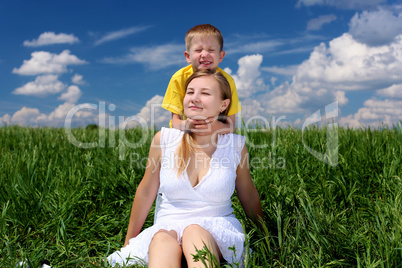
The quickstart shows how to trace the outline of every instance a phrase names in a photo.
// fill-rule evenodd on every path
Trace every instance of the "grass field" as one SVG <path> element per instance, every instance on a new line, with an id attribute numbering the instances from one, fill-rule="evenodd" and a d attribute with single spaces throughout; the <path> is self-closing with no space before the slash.
<path id="1" fill-rule="evenodd" d="M 243 224 L 248 236 L 247 247 L 253 249 L 253 254 L 246 257 L 246 267 L 402 267 L 402 130 L 400 125 L 392 128 L 370 129 L 358 129 L 338 128 L 337 165 L 331 166 L 319 160 L 306 150 L 305 145 L 319 152 L 326 152 L 327 140 L 326 129 L 312 128 L 303 133 L 300 129 L 290 128 L 265 131 L 242 131 L 247 138 L 252 163 L 251 173 L 261 197 L 265 220 L 265 230 L 259 230 L 247 220 L 237 199 L 233 197 L 234 212 Z M 151 133 L 140 129 L 131 129 L 124 132 L 110 132 L 91 127 L 71 130 L 74 137 L 81 142 L 99 142 L 99 132 L 105 143 L 93 148 L 81 148 L 71 144 L 64 129 L 0 126 L 0 267 L 15 267 L 20 260 L 26 260 L 30 267 L 38 267 L 41 260 L 48 259 L 53 267 L 107 267 L 102 261 L 107 255 L 121 247 L 124 240 L 134 193 L 142 177 L 151 138 Z M 143 145 L 137 148 L 124 147 L 124 141 Z M 151 226 L 153 219 L 152 210 L 144 227 Z"/>

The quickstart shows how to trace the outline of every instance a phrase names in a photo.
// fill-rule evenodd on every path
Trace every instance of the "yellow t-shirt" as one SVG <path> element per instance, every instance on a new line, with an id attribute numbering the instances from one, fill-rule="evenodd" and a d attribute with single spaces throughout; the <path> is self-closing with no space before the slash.
<path id="1" fill-rule="evenodd" d="M 170 81 L 163 100 L 162 107 L 163 108 L 171 112 L 179 115 L 183 115 L 183 102 L 185 94 L 185 84 L 187 79 L 193 74 L 193 70 L 192 65 L 189 65 L 177 71 L 172 77 Z M 230 85 L 232 93 L 232 99 L 228 113 L 229 116 L 237 113 L 241 110 L 241 106 L 238 98 L 237 91 L 234 80 L 232 77 L 220 68 L 218 67 L 216 71 L 222 73 L 228 81 Z"/>

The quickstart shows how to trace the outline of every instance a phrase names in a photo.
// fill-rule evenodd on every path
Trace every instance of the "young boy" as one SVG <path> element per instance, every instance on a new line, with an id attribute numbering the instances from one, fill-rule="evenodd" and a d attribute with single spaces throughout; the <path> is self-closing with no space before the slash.
<path id="1" fill-rule="evenodd" d="M 176 72 L 172 77 L 169 83 L 162 105 L 162 107 L 172 113 L 172 120 L 169 122 L 171 127 L 183 130 L 188 130 L 207 133 L 219 130 L 219 134 L 233 133 L 235 126 L 235 114 L 241 110 L 241 106 L 239 101 L 235 84 L 233 78 L 217 66 L 221 63 L 225 55 L 225 51 L 223 51 L 223 36 L 217 28 L 209 24 L 203 24 L 192 27 L 186 34 L 185 39 L 186 50 L 184 54 L 189 65 Z M 208 69 L 215 70 L 222 73 L 230 83 L 232 94 L 232 102 L 230 106 L 227 123 L 218 122 L 217 129 L 211 129 L 209 124 L 212 119 L 200 120 L 187 119 L 183 113 L 183 101 L 185 94 L 185 83 L 188 77 L 195 71 L 201 69 Z"/>

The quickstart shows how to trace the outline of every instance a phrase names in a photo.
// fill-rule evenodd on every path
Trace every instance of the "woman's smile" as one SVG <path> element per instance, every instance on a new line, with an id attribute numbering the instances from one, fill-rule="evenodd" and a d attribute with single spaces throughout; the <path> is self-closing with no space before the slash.
<path id="1" fill-rule="evenodd" d="M 189 109 L 196 110 L 202 110 L 202 107 L 194 106 L 189 106 Z"/>
<path id="2" fill-rule="evenodd" d="M 195 116 L 202 116 L 206 118 L 218 116 L 222 107 L 223 103 L 224 103 L 221 96 L 220 87 L 219 83 L 211 76 L 205 76 L 193 79 L 189 84 L 183 101 L 184 111 L 187 117 L 191 118 Z"/>

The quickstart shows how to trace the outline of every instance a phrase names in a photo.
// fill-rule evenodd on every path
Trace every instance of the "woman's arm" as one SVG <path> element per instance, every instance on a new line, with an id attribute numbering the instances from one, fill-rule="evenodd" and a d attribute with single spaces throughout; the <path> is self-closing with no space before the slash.
<path id="1" fill-rule="evenodd" d="M 238 197 L 247 216 L 250 218 L 260 226 L 260 223 L 263 219 L 263 214 L 259 194 L 252 180 L 249 169 L 249 155 L 245 144 L 241 153 L 241 160 L 238 166 L 237 170 L 236 189 Z"/>
<path id="2" fill-rule="evenodd" d="M 154 201 L 159 187 L 159 176 L 161 156 L 160 139 L 160 131 L 154 137 L 150 148 L 149 155 L 145 172 L 143 178 L 137 188 L 132 206 L 128 228 L 124 246 L 128 245 L 130 239 L 136 236 L 140 233 L 142 227 L 146 219 Z"/>

